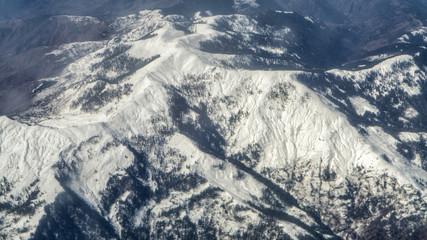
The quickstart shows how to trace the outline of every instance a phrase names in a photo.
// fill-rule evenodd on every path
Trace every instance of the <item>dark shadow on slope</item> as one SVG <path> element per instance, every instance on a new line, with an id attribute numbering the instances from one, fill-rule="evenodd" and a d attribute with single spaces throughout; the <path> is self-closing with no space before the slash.
<path id="1" fill-rule="evenodd" d="M 182 97 L 176 89 L 171 89 L 171 97 L 170 114 L 174 123 L 177 127 L 180 133 L 191 139 L 202 151 L 210 154 L 220 159 L 225 159 L 225 149 L 226 141 L 217 130 L 217 126 L 212 121 L 207 114 L 206 106 L 202 106 L 199 108 L 190 106 L 184 97 Z M 186 119 L 186 115 L 193 111 L 197 114 L 197 119 L 189 120 L 191 119 Z"/>
<path id="2" fill-rule="evenodd" d="M 128 150 L 132 152 L 135 158 L 134 163 L 124 171 L 127 174 L 119 174 L 111 176 L 108 181 L 106 189 L 102 191 L 101 203 L 104 209 L 107 213 L 111 211 L 111 206 L 127 191 L 132 191 L 136 198 L 131 198 L 134 199 L 128 203 L 135 209 L 140 208 L 145 202 L 147 200 L 151 198 L 153 194 L 150 187 L 144 185 L 141 180 L 147 181 L 149 174 L 147 167 L 149 164 L 147 159 L 145 155 L 140 153 L 135 149 L 129 145 L 127 145 Z"/>
<path id="3" fill-rule="evenodd" d="M 313 230 L 310 226 L 303 222 L 299 219 L 293 216 L 287 214 L 281 211 L 269 208 L 258 206 L 254 204 L 250 204 L 250 206 L 267 216 L 270 216 L 280 220 L 289 222 L 294 224 L 302 228 L 311 234 L 313 236 L 302 236 L 298 239 L 325 239 L 322 235 L 315 231 L 316 230 L 322 233 L 328 234 L 334 236 L 334 234 L 329 228 L 323 229 L 317 229 Z M 334 237 L 329 239 L 333 240 L 337 240 L 342 238 L 339 237 Z"/>
<path id="4" fill-rule="evenodd" d="M 289 206 L 295 206 L 301 209 L 296 199 L 290 194 L 284 190 L 278 185 L 274 183 L 257 172 L 236 159 L 228 158 L 225 160 L 232 164 L 238 169 L 253 177 L 255 179 L 266 186 L 270 190 L 274 193 L 275 196 L 279 199 L 285 204 Z M 318 223 L 320 227 L 315 232 L 312 228 L 295 217 L 289 215 L 284 212 L 277 210 L 267 208 L 257 205 L 251 204 L 254 208 L 268 216 L 272 216 L 272 217 L 293 223 L 308 231 L 311 234 L 317 238 L 315 239 L 324 239 L 318 232 L 327 234 L 334 235 L 331 229 L 322 223 L 320 218 L 314 214 L 303 209 L 306 212 Z"/>
<path id="5" fill-rule="evenodd" d="M 379 75 L 375 72 L 366 75 L 366 81 L 358 83 L 356 88 L 354 83 L 351 79 L 342 78 L 330 73 L 322 72 L 315 73 L 305 73 L 298 76 L 298 80 L 316 92 L 320 93 L 337 106 L 339 110 L 347 116 L 347 120 L 363 135 L 368 134 L 363 126 L 376 126 L 381 128 L 396 139 L 400 140 L 400 132 L 427 132 L 427 83 L 424 81 L 419 82 L 421 94 L 411 95 L 398 88 L 392 88 L 385 93 L 381 94 L 374 99 L 368 93 L 378 89 L 372 84 Z M 397 151 L 401 153 L 408 161 L 414 160 L 416 152 L 421 158 L 421 165 L 424 170 L 427 170 L 427 152 L 425 148 L 424 140 L 420 134 L 419 140 L 408 142 L 401 141 L 395 146 Z M 353 104 L 349 99 L 352 97 L 362 97 L 378 109 L 377 114 L 367 111 L 362 115 L 358 114 Z M 419 112 L 417 116 L 406 119 L 404 114 L 407 108 L 412 108 Z M 393 67 L 398 71 L 412 66 L 402 63 Z M 405 81 L 410 84 L 412 80 L 409 75 Z M 419 66 L 423 70 L 423 63 L 418 62 Z M 405 118 L 405 123 L 400 119 Z"/>
<path id="6" fill-rule="evenodd" d="M 119 237 L 111 224 L 107 221 L 87 204 L 76 194 L 72 190 L 63 185 L 65 192 L 59 194 L 55 200 L 55 202 L 45 207 L 46 215 L 41 219 L 37 228 L 31 239 L 49 239 L 97 239 L 100 237 L 108 239 L 119 239 Z"/>
<path id="7" fill-rule="evenodd" d="M 279 186 L 239 161 L 235 158 L 227 158 L 224 150 L 226 145 L 226 141 L 217 130 L 217 126 L 212 121 L 207 114 L 205 107 L 202 107 L 202 110 L 195 107 L 191 107 L 183 96 L 181 96 L 177 89 L 171 89 L 171 103 L 170 114 L 175 124 L 178 128 L 179 132 L 191 139 L 198 146 L 200 150 L 232 164 L 238 169 L 244 172 L 263 184 L 268 188 L 285 204 L 289 206 L 295 206 L 299 208 L 297 200 Z M 288 216 L 283 212 L 275 210 L 270 210 L 259 207 L 265 214 L 276 213 L 273 215 L 267 215 L 277 218 L 280 214 L 287 219 L 285 220 L 296 224 L 306 230 L 319 239 L 323 239 L 321 235 L 299 220 L 294 217 Z M 331 229 L 322 223 L 320 218 L 311 213 L 308 214 L 316 220 L 320 227 L 320 228 L 316 230 L 322 233 L 334 235 Z M 185 119 L 185 116 L 191 111 L 198 113 L 198 119 L 195 123 Z"/>
<path id="8" fill-rule="evenodd" d="M 122 143 L 134 155 L 134 162 L 129 167 L 125 169 L 125 174 L 117 174 L 110 177 L 106 189 L 101 194 L 101 204 L 103 205 L 104 215 L 107 215 L 111 213 L 111 206 L 116 203 L 117 211 L 115 215 L 121 228 L 121 232 L 120 233 L 121 239 L 149 239 L 150 233 L 150 226 L 143 225 L 141 226 L 135 226 L 134 219 L 135 211 L 146 205 L 147 201 L 153 198 L 154 194 L 151 188 L 145 184 L 150 175 L 151 166 L 145 154 L 138 151 L 128 143 Z M 127 191 L 129 194 L 124 201 L 120 199 Z"/>
<path id="9" fill-rule="evenodd" d="M 353 61 L 348 62 L 339 67 L 339 69 L 355 71 L 358 70 L 369 69 L 382 62 L 389 58 L 404 55 L 416 56 L 415 58 L 416 62 L 421 69 L 422 64 L 425 66 L 427 62 L 424 58 L 424 54 L 427 52 L 425 48 L 427 44 L 418 42 L 418 40 L 410 43 L 397 43 L 368 52 L 362 55 L 358 58 Z M 381 55 L 389 55 L 385 58 L 381 58 L 377 60 L 370 60 L 370 57 L 380 56 Z"/>
<path id="10" fill-rule="evenodd" d="M 240 170 L 248 174 L 266 186 L 275 193 L 276 196 L 285 204 L 289 206 L 298 206 L 298 202 L 297 201 L 292 195 L 285 191 L 279 186 L 275 184 L 251 168 L 247 167 L 246 165 L 234 158 L 226 158 L 225 160 L 233 165 Z"/>
<path id="11" fill-rule="evenodd" d="M 139 152 L 129 144 L 123 143 L 133 155 L 135 161 L 126 169 L 124 174 L 117 174 L 110 177 L 108 181 L 107 186 L 100 194 L 101 200 L 100 199 L 102 215 L 96 211 L 72 190 L 68 187 L 70 176 L 68 175 L 80 171 L 71 164 L 71 167 L 64 163 L 57 163 L 58 172 L 57 179 L 65 191 L 59 194 L 53 203 L 45 207 L 45 215 L 40 221 L 36 231 L 31 239 L 130 239 L 149 239 L 150 228 L 146 226 L 135 226 L 133 217 L 136 210 L 141 208 L 153 195 L 150 187 L 144 184 L 144 181 L 148 179 L 149 163 L 145 154 Z M 116 203 L 120 203 L 115 216 L 122 227 L 120 237 L 106 217 L 111 211 L 111 206 Z M 120 197 L 126 192 L 130 192 L 125 202 L 120 201 Z"/>
<path id="12" fill-rule="evenodd" d="M 353 35 L 349 30 L 338 28 L 334 30 L 330 28 L 321 27 L 319 24 L 312 22 L 295 13 L 286 13 L 267 10 L 248 16 L 248 19 L 256 22 L 256 27 L 260 29 L 259 33 L 248 31 L 235 30 L 234 16 L 228 16 L 218 20 L 214 25 L 214 29 L 225 34 L 200 43 L 200 50 L 210 53 L 230 54 L 235 56 L 232 63 L 228 61 L 224 62 L 225 66 L 257 70 L 261 69 L 266 70 L 301 70 L 331 68 L 340 66 L 347 61 L 347 57 L 353 54 L 350 43 L 357 41 L 357 36 Z M 282 49 L 284 52 L 277 52 L 271 49 Z"/>
<path id="13" fill-rule="evenodd" d="M 369 96 L 364 94 L 364 92 L 374 91 L 372 83 L 378 76 L 375 72 L 366 75 L 366 81 L 358 84 L 358 90 L 355 86 L 351 79 L 341 78 L 326 72 L 317 72 L 315 73 L 306 73 L 298 75 L 298 80 L 313 90 L 323 94 L 332 102 L 338 106 L 340 111 L 346 114 L 350 122 L 355 126 L 362 124 L 369 126 L 380 126 L 388 133 L 394 136 L 403 131 L 416 132 L 420 132 L 427 131 L 427 124 L 425 107 L 427 104 L 427 84 L 421 82 L 421 94 L 417 95 L 411 96 L 399 89 L 391 89 L 385 94 L 378 96 L 376 100 Z M 378 114 L 367 112 L 362 116 L 358 115 L 352 104 L 349 100 L 349 97 L 359 97 L 364 98 L 379 110 Z M 419 112 L 421 116 L 411 119 L 409 123 L 403 124 L 399 118 L 403 116 L 407 106 L 411 106 Z M 403 65 L 401 66 L 395 66 L 396 70 L 401 70 L 398 68 L 406 68 L 407 66 Z M 402 106 L 397 108 L 392 105 L 400 103 Z M 326 94 L 329 88 L 330 94 Z M 345 101 L 346 105 L 340 101 Z"/>

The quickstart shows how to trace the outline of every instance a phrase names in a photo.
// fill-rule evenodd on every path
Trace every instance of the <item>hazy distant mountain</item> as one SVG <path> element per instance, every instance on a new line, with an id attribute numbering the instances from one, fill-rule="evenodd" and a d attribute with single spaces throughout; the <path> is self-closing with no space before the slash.
<path id="1" fill-rule="evenodd" d="M 156 1 L 148 0 L 120 0 L 116 1 L 108 0 L 92 0 L 89 5 L 87 1 L 79 0 L 72 1 L 68 0 L 61 1 L 55 0 L 16 0 L 16 1 L 0 0 L 0 19 L 17 18 L 28 18 L 37 17 L 45 15 L 65 15 L 94 16 L 104 18 L 111 18 L 119 15 L 130 14 L 139 10 L 148 9 L 165 8 L 177 3 L 177 0 L 162 0 Z"/>

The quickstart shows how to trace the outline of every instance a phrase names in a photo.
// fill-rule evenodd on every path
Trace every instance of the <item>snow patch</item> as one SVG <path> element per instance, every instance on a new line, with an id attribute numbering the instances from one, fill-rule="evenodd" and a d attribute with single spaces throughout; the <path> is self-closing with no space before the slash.
<path id="1" fill-rule="evenodd" d="M 417 112 L 414 108 L 410 107 L 406 109 L 404 113 L 404 116 L 407 118 L 411 119 L 417 117 L 419 115 L 418 110 Z"/>
<path id="2" fill-rule="evenodd" d="M 427 140 L 427 133 L 425 132 L 403 132 L 399 133 L 399 138 L 404 142 L 417 142 L 421 140 L 421 138 Z"/>
<path id="3" fill-rule="evenodd" d="M 369 103 L 369 101 L 364 98 L 356 96 L 357 97 L 349 97 L 349 99 L 353 107 L 358 115 L 362 116 L 366 113 L 364 112 L 370 112 L 376 114 L 380 113 L 379 112 L 379 110 L 374 106 Z"/>

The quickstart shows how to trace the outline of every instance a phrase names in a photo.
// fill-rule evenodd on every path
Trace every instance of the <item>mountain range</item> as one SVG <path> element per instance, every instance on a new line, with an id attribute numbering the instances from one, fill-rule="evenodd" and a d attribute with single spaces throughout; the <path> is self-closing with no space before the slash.
<path id="1" fill-rule="evenodd" d="M 20 0 L 12 2 L 0 0 L 0 239 L 418 239 L 427 239 L 427 67 L 427 2 L 423 0 L 236 0 L 92 1 Z"/>

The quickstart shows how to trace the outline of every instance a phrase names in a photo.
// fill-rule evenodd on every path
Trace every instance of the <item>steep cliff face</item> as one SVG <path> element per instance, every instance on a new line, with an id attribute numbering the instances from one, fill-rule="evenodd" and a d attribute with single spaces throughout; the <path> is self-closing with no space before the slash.
<path id="1" fill-rule="evenodd" d="M 170 10 L 147 10 L 108 21 L 90 17 L 101 37 L 81 41 L 77 38 L 54 38 L 55 45 L 45 50 L 44 56 L 61 65 L 57 72 L 36 77 L 25 85 L 28 94 L 23 107 L 11 90 L 17 91 L 17 84 L 0 93 L 10 104 L 1 103 L 0 131 L 0 236 L 4 238 L 63 239 L 395 239 L 407 237 L 420 240 L 426 236 L 427 132 L 426 104 L 427 100 L 425 30 L 420 26 L 393 39 L 394 44 L 367 54 L 355 61 L 346 62 L 351 51 L 336 31 L 319 25 L 313 19 L 289 12 L 265 11 L 250 13 L 263 4 L 255 1 L 234 1 L 232 6 L 247 14 L 215 15 L 205 10 L 190 16 L 171 14 Z M 58 16 L 57 19 L 80 20 L 87 17 Z M 105 36 L 98 29 L 109 29 Z"/>

